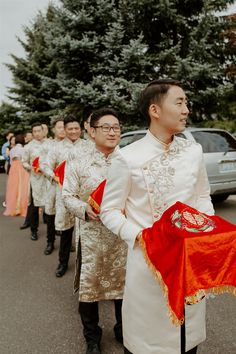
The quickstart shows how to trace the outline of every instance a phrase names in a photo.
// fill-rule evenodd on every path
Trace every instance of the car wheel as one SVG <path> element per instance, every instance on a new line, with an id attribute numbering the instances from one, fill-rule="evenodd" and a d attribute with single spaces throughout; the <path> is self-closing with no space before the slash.
<path id="1" fill-rule="evenodd" d="M 213 204 L 214 203 L 219 203 L 225 201 L 229 196 L 229 194 L 221 194 L 219 195 L 215 195 L 211 196 Z"/>

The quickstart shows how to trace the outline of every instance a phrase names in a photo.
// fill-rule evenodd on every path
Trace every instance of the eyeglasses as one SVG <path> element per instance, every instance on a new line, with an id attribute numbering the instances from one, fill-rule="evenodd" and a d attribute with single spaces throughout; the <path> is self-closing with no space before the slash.
<path id="1" fill-rule="evenodd" d="M 103 125 L 97 126 L 93 126 L 93 128 L 101 128 L 102 132 L 107 133 L 108 133 L 112 130 L 111 129 L 115 132 L 113 133 L 120 133 L 121 129 L 121 126 L 119 125 L 109 126 L 111 125 L 105 124 Z"/>

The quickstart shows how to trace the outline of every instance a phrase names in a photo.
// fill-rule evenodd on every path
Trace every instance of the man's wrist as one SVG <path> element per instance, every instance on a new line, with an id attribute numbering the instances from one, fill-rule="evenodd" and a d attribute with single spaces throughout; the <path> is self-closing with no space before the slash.
<path id="1" fill-rule="evenodd" d="M 141 239 L 142 235 L 142 231 L 140 231 L 136 237 L 136 240 L 137 242 Z"/>

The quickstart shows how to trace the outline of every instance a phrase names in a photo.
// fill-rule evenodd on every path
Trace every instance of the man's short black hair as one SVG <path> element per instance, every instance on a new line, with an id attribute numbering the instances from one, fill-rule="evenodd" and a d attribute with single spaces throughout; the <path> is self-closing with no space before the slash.
<path id="1" fill-rule="evenodd" d="M 111 115 L 115 117 L 119 120 L 119 116 L 117 111 L 112 108 L 102 108 L 95 110 L 91 115 L 90 121 L 90 125 L 91 127 L 95 127 L 100 118 L 107 115 Z"/>
<path id="2" fill-rule="evenodd" d="M 25 145 L 24 135 L 23 134 L 19 134 L 15 136 L 15 144 L 20 144 Z"/>
<path id="3" fill-rule="evenodd" d="M 77 122 L 80 126 L 80 123 L 77 117 L 73 114 L 69 114 L 65 116 L 64 119 L 64 126 L 65 126 L 69 123 Z"/>
<path id="4" fill-rule="evenodd" d="M 177 86 L 181 87 L 181 82 L 177 80 L 173 79 L 158 79 L 160 80 L 155 80 L 151 81 L 141 93 L 140 95 L 139 102 L 139 109 L 141 113 L 147 120 L 150 124 L 149 109 L 149 108 L 151 104 L 156 103 L 161 104 L 161 102 L 164 97 L 167 93 L 171 86 Z"/>
<path id="5" fill-rule="evenodd" d="M 51 127 L 54 128 L 56 126 L 57 122 L 61 122 L 60 121 L 64 122 L 64 120 L 63 116 L 58 115 L 56 116 L 51 117 Z"/>
<path id="6" fill-rule="evenodd" d="M 42 123 L 40 122 L 36 122 L 32 124 L 31 127 L 31 128 L 33 132 L 33 128 L 40 126 L 43 130 L 42 125 Z"/>

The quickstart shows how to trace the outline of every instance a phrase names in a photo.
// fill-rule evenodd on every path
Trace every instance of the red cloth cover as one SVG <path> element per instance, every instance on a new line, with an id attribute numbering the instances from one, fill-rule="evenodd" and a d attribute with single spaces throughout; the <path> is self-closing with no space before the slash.
<path id="1" fill-rule="evenodd" d="M 100 212 L 100 207 L 102 200 L 105 186 L 106 182 L 106 180 L 103 180 L 94 191 L 90 194 L 89 199 L 88 201 L 91 206 L 96 214 L 99 214 Z"/>
<path id="2" fill-rule="evenodd" d="M 41 157 L 36 157 L 32 162 L 32 166 L 35 173 L 42 173 L 40 170 L 39 162 L 39 158 Z"/>
<path id="3" fill-rule="evenodd" d="M 170 316 L 174 325 L 180 325 L 184 320 L 184 303 L 193 304 L 197 302 L 207 293 L 212 293 L 217 294 L 226 292 L 230 292 L 236 295 L 236 226 L 217 216 L 209 216 L 200 212 L 193 208 L 180 202 L 177 202 L 165 211 L 160 220 L 156 221 L 152 227 L 143 230 L 140 244 L 144 252 L 145 258 L 149 266 L 154 273 L 162 287 L 167 300 Z"/>
<path id="4" fill-rule="evenodd" d="M 65 170 L 66 160 L 65 160 L 59 164 L 54 170 L 54 172 L 53 170 L 55 176 L 58 177 L 59 182 L 60 186 L 63 186 L 64 178 Z"/>

